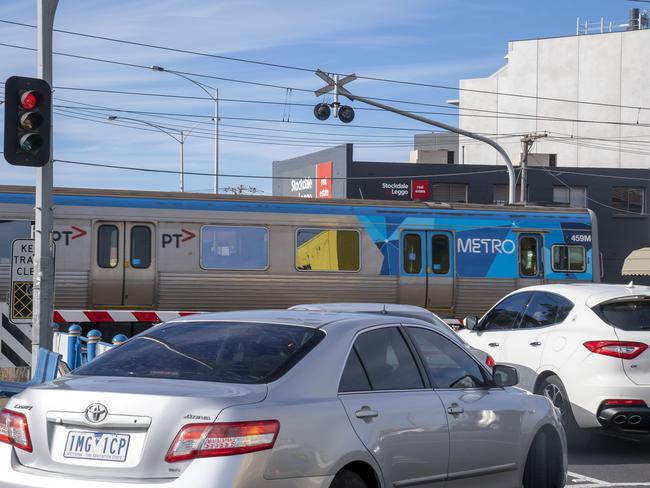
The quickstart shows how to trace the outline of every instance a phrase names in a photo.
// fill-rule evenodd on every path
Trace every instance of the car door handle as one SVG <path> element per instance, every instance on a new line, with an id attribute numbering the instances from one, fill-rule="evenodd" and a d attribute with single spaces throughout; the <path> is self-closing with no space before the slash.
<path id="1" fill-rule="evenodd" d="M 464 413 L 464 409 L 460 406 L 459 405 L 454 403 L 447 409 L 448 413 L 452 415 L 458 415 Z"/>
<path id="2" fill-rule="evenodd" d="M 496 342 L 492 342 L 488 344 L 488 346 L 493 347 L 499 347 L 500 344 Z"/>
<path id="3" fill-rule="evenodd" d="M 543 344 L 539 341 L 535 341 L 530 343 L 531 346 L 536 347 L 540 346 Z"/>
<path id="4" fill-rule="evenodd" d="M 367 406 L 363 406 L 361 409 L 356 411 L 355 414 L 357 418 L 362 419 L 366 419 L 373 418 L 378 416 L 378 411 L 374 410 Z"/>

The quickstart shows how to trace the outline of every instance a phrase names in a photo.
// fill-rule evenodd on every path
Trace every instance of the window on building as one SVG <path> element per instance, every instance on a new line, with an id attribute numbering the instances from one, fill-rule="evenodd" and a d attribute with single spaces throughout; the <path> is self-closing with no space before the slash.
<path id="1" fill-rule="evenodd" d="M 578 208 L 587 208 L 587 187 L 581 186 L 554 186 L 553 191 L 553 202 L 556 203 L 566 204 L 571 207 Z"/>
<path id="2" fill-rule="evenodd" d="M 208 269 L 263 270 L 268 267 L 268 229 L 260 227 L 225 226 L 208 225 L 201 228 L 201 268 Z"/>
<path id="3" fill-rule="evenodd" d="M 552 248 L 552 270 L 558 272 L 584 272 L 586 268 L 585 248 L 583 246 L 571 245 L 554 245 Z"/>
<path id="4" fill-rule="evenodd" d="M 31 222 L 24 220 L 0 220 L 0 265 L 10 265 L 12 252 L 12 244 L 15 239 L 29 239 L 31 234 Z"/>
<path id="5" fill-rule="evenodd" d="M 612 200 L 612 206 L 616 209 L 613 213 L 621 215 L 628 215 L 632 214 L 643 215 L 645 212 L 645 188 L 629 187 L 613 187 Z"/>
<path id="6" fill-rule="evenodd" d="M 149 267 L 151 263 L 151 231 L 149 227 L 145 226 L 134 226 L 131 230 L 131 267 L 139 269 L 145 269 Z"/>
<path id="7" fill-rule="evenodd" d="M 447 151 L 447 164 L 454 164 L 455 156 L 455 152 L 453 151 Z"/>
<path id="8" fill-rule="evenodd" d="M 296 236 L 296 268 L 301 271 L 360 271 L 360 244 L 359 232 L 354 230 L 314 229 L 298 229 Z"/>
<path id="9" fill-rule="evenodd" d="M 436 202 L 444 202 L 467 203 L 468 199 L 468 188 L 467 184 L 449 183 L 434 183 L 432 186 L 432 200 Z"/>
<path id="10" fill-rule="evenodd" d="M 404 236 L 403 243 L 403 266 L 405 274 L 420 274 L 422 267 L 422 251 L 421 238 L 419 234 L 408 234 Z"/>
<path id="11" fill-rule="evenodd" d="M 100 268 L 114 268 L 117 266 L 119 258 L 119 249 L 118 245 L 119 237 L 119 233 L 118 228 L 114 225 L 102 225 L 98 227 L 97 246 L 97 263 Z"/>
<path id="12" fill-rule="evenodd" d="M 494 185 L 493 198 L 493 204 L 504 205 L 508 203 L 508 199 L 509 185 Z M 515 193 L 517 201 L 521 194 L 521 185 L 517 185 Z M 526 200 L 528 200 L 528 186 L 526 189 Z"/>

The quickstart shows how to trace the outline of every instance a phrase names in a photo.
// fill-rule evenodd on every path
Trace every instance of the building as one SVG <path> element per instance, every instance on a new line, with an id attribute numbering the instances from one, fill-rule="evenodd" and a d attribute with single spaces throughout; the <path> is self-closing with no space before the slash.
<path id="1" fill-rule="evenodd" d="M 592 24 L 578 23 L 577 36 L 512 41 L 508 43 L 505 66 L 486 78 L 461 80 L 458 104 L 460 111 L 459 124 L 462 129 L 495 136 L 504 147 L 515 164 L 520 161 L 522 150 L 521 135 L 531 133 L 547 133 L 548 137 L 538 140 L 533 150 L 533 159 L 544 166 L 623 168 L 647 168 L 650 154 L 650 91 L 647 86 L 650 79 L 650 32 L 647 14 L 632 8 L 629 22 L 617 25 L 601 22 L 594 31 Z M 467 164 L 501 164 L 501 159 L 494 149 L 461 136 L 459 142 L 460 162 Z"/>
<path id="2" fill-rule="evenodd" d="M 445 202 L 465 202 L 491 204 L 505 204 L 507 200 L 507 174 L 503 164 L 491 165 L 405 163 L 354 161 L 352 144 L 348 144 L 282 161 L 273 162 L 273 195 L 309 198 L 335 198 L 401 200 L 418 200 Z M 527 201 L 545 205 L 566 205 L 591 208 L 597 217 L 604 275 L 603 280 L 607 282 L 629 282 L 631 278 L 620 275 L 624 260 L 633 250 L 648 246 L 650 235 L 647 200 L 650 189 L 650 170 L 638 168 L 556 168 L 530 167 L 527 191 Z M 635 278 L 635 282 L 650 284 L 647 278 Z"/>

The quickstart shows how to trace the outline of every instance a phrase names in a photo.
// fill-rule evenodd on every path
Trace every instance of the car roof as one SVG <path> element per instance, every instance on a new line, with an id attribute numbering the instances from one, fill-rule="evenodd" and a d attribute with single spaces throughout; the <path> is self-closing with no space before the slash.
<path id="1" fill-rule="evenodd" d="M 623 298 L 645 297 L 650 296 L 650 286 L 627 284 L 577 283 L 568 283 L 566 284 L 553 284 L 539 285 L 523 288 L 516 291 L 544 291 L 558 294 L 567 298 L 575 303 L 583 303 L 590 307 L 609 301 Z"/>
<path id="2" fill-rule="evenodd" d="M 432 322 L 434 314 L 428 310 L 418 306 L 403 304 L 375 303 L 331 303 L 301 304 L 288 308 L 292 310 L 317 311 L 328 313 L 367 313 L 401 317 L 416 318 L 428 322 Z"/>
<path id="3" fill-rule="evenodd" d="M 380 325 L 386 323 L 394 323 L 394 316 L 384 316 L 368 313 L 355 313 L 325 312 L 314 310 L 274 310 L 233 311 L 229 312 L 201 313 L 175 319 L 167 323 L 184 323 L 220 321 L 254 322 L 272 325 L 291 325 L 315 328 L 321 328 L 330 324 L 344 322 L 355 322 L 359 325 Z"/>

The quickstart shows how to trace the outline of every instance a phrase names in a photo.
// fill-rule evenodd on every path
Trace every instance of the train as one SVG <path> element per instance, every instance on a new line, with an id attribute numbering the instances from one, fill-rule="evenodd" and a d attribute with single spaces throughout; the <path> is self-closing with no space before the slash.
<path id="1" fill-rule="evenodd" d="M 445 317 L 456 317 L 483 312 L 504 294 L 523 286 L 543 283 L 600 281 L 597 221 L 590 209 L 531 206 L 509 206 L 448 203 L 320 199 L 62 188 L 54 191 L 55 305 L 57 309 L 113 309 L 209 311 L 262 308 L 284 308 L 303 302 L 377 302 L 414 304 L 434 311 Z M 11 240 L 28 237 L 33 233 L 34 188 L 0 185 L 0 298 L 10 293 Z"/>

